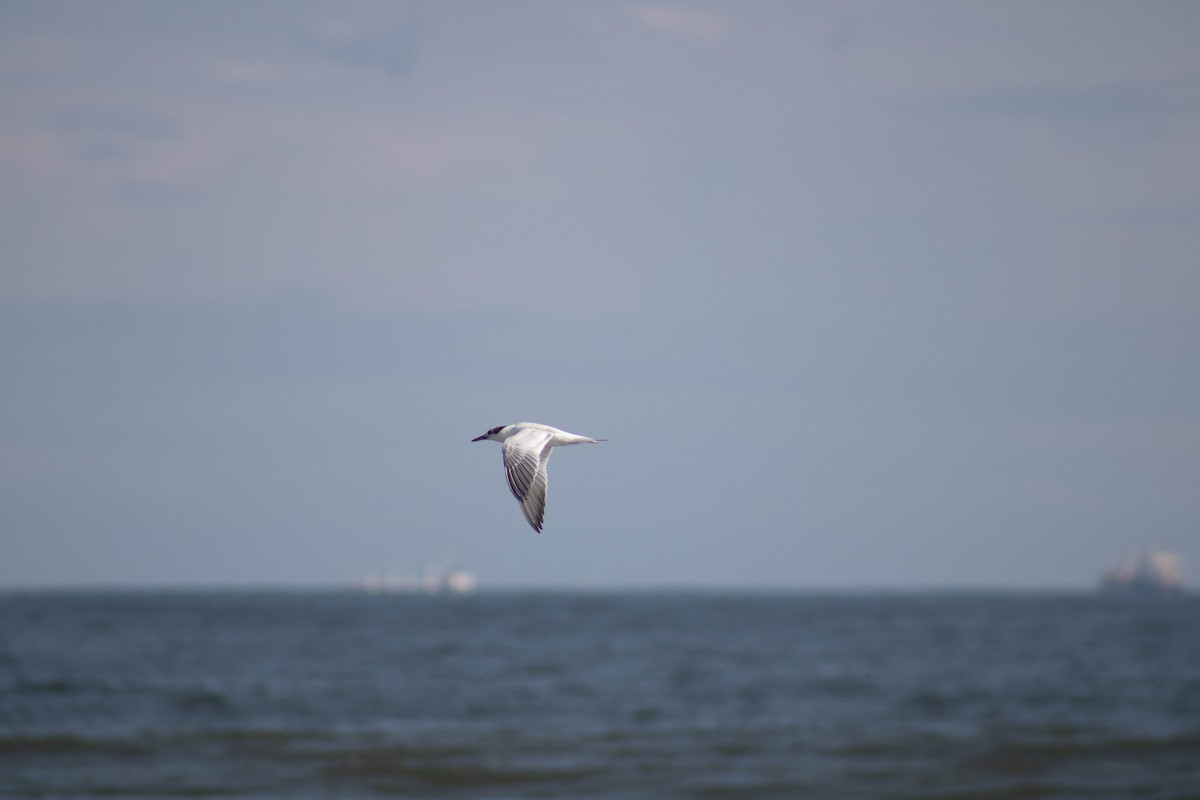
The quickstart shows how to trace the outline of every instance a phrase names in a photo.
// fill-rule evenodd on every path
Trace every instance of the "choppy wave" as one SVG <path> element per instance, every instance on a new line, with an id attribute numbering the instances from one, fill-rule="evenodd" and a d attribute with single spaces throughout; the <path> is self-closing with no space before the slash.
<path id="1" fill-rule="evenodd" d="M 1195 603 L 1138 605 L 1052 597 L 555 596 L 479 595 L 465 600 L 315 595 L 15 596 L 0 605 L 0 795 L 7 797 L 339 797 L 1055 798 L 1200 797 L 1200 642 Z"/>

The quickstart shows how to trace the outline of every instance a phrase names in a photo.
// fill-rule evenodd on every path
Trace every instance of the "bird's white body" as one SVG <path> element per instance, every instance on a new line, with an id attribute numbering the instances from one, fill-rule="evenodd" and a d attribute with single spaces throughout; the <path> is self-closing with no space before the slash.
<path id="1" fill-rule="evenodd" d="M 505 471 L 511 491 L 518 500 L 530 525 L 540 534 L 542 528 L 548 483 L 546 466 L 553 447 L 587 443 L 599 443 L 605 440 L 570 433 L 544 424 L 522 422 L 495 428 L 471 441 L 491 440 L 501 442 Z"/>

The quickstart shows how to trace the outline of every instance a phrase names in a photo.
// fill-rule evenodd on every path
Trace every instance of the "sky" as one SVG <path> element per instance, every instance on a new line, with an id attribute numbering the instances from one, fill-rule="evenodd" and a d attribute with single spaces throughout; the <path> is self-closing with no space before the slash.
<path id="1" fill-rule="evenodd" d="M 486 587 L 1085 588 L 1126 553 L 1163 545 L 1180 553 L 1193 582 L 1200 573 L 1200 8 L 1195 2 L 551 2 L 7 2 L 0 12 L 0 588 L 99 586 L 317 586 L 350 584 L 369 572 L 457 563 Z M 489 427 L 537 421 L 610 441 L 555 452 L 544 533 L 534 534 L 508 491 L 497 444 L 468 442 Z"/>

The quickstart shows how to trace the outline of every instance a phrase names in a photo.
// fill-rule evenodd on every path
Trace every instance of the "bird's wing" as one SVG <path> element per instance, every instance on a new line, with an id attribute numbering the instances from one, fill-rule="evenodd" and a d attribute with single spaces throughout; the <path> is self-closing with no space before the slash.
<path id="1" fill-rule="evenodd" d="M 520 503 L 526 518 L 535 531 L 541 532 L 548 485 L 546 467 L 552 448 L 551 436 L 548 432 L 530 429 L 520 432 L 508 438 L 503 444 L 503 456 L 506 475 L 511 491 Z"/>

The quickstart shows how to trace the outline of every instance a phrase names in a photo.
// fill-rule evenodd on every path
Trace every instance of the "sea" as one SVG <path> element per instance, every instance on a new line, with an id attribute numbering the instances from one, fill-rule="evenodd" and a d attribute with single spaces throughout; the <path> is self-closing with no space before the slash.
<path id="1" fill-rule="evenodd" d="M 14 591 L 0 594 L 0 798 L 48 798 L 830 798 L 902 799 L 1200 798 L 1200 597 L 1128 598 L 1075 593 L 481 592 L 468 596 L 371 595 L 349 591 Z"/>

